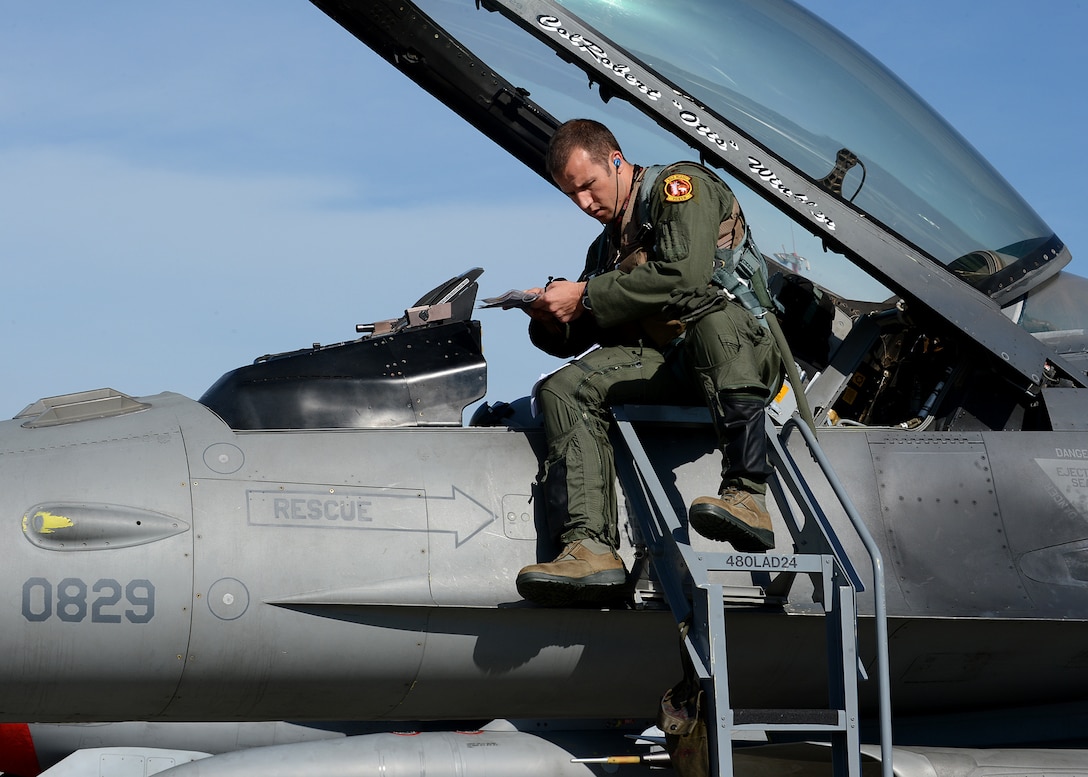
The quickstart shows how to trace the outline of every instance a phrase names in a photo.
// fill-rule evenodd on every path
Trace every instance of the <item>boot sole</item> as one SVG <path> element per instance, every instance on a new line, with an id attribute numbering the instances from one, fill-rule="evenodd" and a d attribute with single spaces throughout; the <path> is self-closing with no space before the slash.
<path id="1" fill-rule="evenodd" d="M 773 531 L 754 528 L 726 511 L 712 504 L 700 503 L 689 508 L 689 526 L 702 536 L 712 540 L 731 543 L 738 552 L 761 552 L 774 548 L 774 538 Z"/>
<path id="2" fill-rule="evenodd" d="M 541 573 L 528 573 L 517 577 L 516 586 L 519 593 L 523 598 L 544 606 L 563 606 L 576 603 L 602 603 L 616 600 L 624 596 L 627 582 L 625 570 L 620 569 L 603 571 L 578 579 Z"/>

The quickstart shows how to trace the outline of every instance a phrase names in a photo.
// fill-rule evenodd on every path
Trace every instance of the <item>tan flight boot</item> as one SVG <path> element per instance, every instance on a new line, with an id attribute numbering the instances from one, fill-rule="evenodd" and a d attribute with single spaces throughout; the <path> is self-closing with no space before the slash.
<path id="1" fill-rule="evenodd" d="M 731 543 L 738 552 L 755 552 L 765 551 L 775 547 L 771 519 L 766 507 L 765 495 L 747 491 L 734 487 L 725 487 L 718 498 L 706 496 L 695 499 L 689 509 L 689 525 L 701 535 L 710 539 Z"/>
<path id="2" fill-rule="evenodd" d="M 619 598 L 626 592 L 626 570 L 622 560 L 609 545 L 593 539 L 583 539 L 569 543 L 554 561 L 527 566 L 520 571 L 516 579 L 517 591 L 526 599 L 545 606 L 561 606 L 578 602 L 598 603 Z"/>

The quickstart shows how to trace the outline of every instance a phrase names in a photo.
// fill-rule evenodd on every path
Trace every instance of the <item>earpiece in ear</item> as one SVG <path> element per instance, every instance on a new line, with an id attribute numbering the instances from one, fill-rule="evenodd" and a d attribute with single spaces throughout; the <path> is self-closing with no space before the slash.
<path id="1" fill-rule="evenodd" d="M 617 157 L 618 158 L 614 158 L 614 166 L 618 169 L 621 165 L 621 159 Z"/>

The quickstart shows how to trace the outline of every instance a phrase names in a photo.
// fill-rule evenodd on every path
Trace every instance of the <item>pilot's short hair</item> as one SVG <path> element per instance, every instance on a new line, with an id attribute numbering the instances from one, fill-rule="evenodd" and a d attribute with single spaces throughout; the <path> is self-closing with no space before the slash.
<path id="1" fill-rule="evenodd" d="M 608 162 L 610 155 L 615 151 L 622 151 L 613 133 L 603 124 L 594 120 L 581 118 L 567 121 L 560 125 L 549 140 L 545 158 L 546 169 L 553 178 L 561 171 L 575 150 L 582 149 L 589 153 L 590 160 L 605 167 L 611 172 Z"/>

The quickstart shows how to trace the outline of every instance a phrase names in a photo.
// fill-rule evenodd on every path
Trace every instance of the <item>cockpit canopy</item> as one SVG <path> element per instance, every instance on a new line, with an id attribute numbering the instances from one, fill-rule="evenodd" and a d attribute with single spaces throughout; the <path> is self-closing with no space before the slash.
<path id="1" fill-rule="evenodd" d="M 683 3 L 662 3 L 656 0 L 559 0 L 560 4 L 678 88 L 813 179 L 990 296 L 1008 300 L 1010 290 L 1023 275 L 1062 247 L 1055 235 L 1008 183 L 947 123 L 886 68 L 813 15 L 791 3 L 762 0 L 689 0 Z"/>

